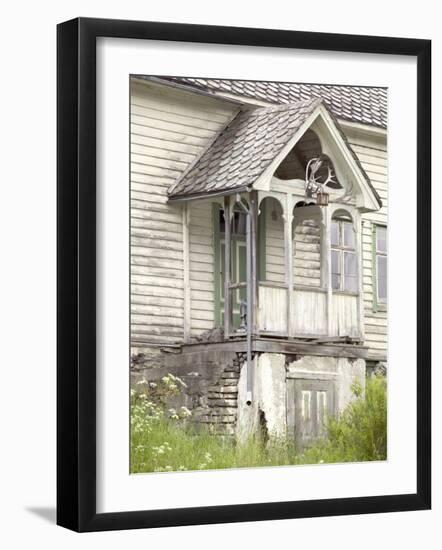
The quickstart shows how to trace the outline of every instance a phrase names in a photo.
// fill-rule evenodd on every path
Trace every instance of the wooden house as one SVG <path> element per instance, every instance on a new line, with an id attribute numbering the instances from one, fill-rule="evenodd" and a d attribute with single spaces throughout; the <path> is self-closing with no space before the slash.
<path id="1" fill-rule="evenodd" d="M 342 410 L 351 398 L 351 385 L 357 380 L 363 385 L 367 371 L 387 362 L 387 90 L 376 88 L 137 76 L 131 78 L 131 343 L 133 377 L 156 378 L 172 371 L 187 381 L 186 404 L 193 409 L 195 421 L 212 425 L 217 433 L 246 437 L 262 425 L 273 436 L 292 433 L 302 446 L 323 435 L 324 416 Z"/>

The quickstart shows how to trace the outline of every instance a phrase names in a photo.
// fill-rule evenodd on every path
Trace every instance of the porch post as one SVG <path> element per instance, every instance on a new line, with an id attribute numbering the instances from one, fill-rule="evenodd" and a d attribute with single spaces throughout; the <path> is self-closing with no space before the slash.
<path id="1" fill-rule="evenodd" d="M 326 289 L 327 293 L 326 305 L 327 325 L 327 336 L 332 336 L 332 297 L 331 264 L 331 216 L 330 207 L 328 206 L 323 207 L 323 218 L 321 246 L 321 281 L 322 287 Z"/>
<path id="2" fill-rule="evenodd" d="M 231 208 L 230 197 L 227 195 L 224 199 L 224 209 L 225 231 L 225 245 L 224 268 L 224 337 L 225 339 L 229 338 L 231 322 L 231 298 L 230 294 L 231 274 Z"/>
<path id="3" fill-rule="evenodd" d="M 249 211 L 251 226 L 251 235 L 250 244 L 251 248 L 250 252 L 251 260 L 251 283 L 252 305 L 252 333 L 256 335 L 259 331 L 259 321 L 258 317 L 259 311 L 259 291 L 258 268 L 258 262 L 257 253 L 258 245 L 257 241 L 258 237 L 258 195 L 256 191 L 252 191 L 250 194 L 250 202 Z"/>
<path id="4" fill-rule="evenodd" d="M 291 193 L 286 193 L 286 199 L 284 217 L 285 263 L 287 294 L 286 312 L 287 310 L 287 332 L 289 337 L 294 336 L 294 321 L 293 317 L 294 313 L 293 308 L 293 289 L 294 285 L 293 268 L 293 248 L 292 229 L 294 201 Z"/>

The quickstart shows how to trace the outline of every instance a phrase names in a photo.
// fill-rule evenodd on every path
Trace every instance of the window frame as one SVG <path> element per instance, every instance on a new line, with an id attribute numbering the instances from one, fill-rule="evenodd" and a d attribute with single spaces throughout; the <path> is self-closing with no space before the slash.
<path id="1" fill-rule="evenodd" d="M 338 245 L 332 243 L 331 233 L 332 233 L 330 228 L 330 244 L 331 256 L 333 250 L 340 252 L 340 285 L 339 289 L 333 288 L 333 281 L 332 262 L 330 262 L 331 282 L 331 286 L 332 292 L 358 296 L 360 292 L 359 289 L 360 286 L 359 281 L 359 262 L 357 244 L 357 237 L 353 220 L 350 216 L 346 217 L 340 216 L 332 217 L 331 224 L 338 223 Z M 357 290 L 349 290 L 345 289 L 345 253 L 354 253 L 356 260 L 356 273 L 355 277 L 357 282 Z M 349 223 L 353 230 L 353 247 L 345 245 L 344 234 L 344 224 Z"/>
<path id="2" fill-rule="evenodd" d="M 379 299 L 378 291 L 379 287 L 378 280 L 378 268 L 377 264 L 378 260 L 378 256 L 382 256 L 386 258 L 387 264 L 387 283 L 388 279 L 388 243 L 385 252 L 381 251 L 378 251 L 377 244 L 377 232 L 379 228 L 385 229 L 388 233 L 388 228 L 386 224 L 378 223 L 372 223 L 372 270 L 373 282 L 372 286 L 373 298 L 373 312 L 383 311 L 387 311 L 388 297 L 388 288 L 387 291 L 387 297 L 385 301 Z"/>
<path id="3" fill-rule="evenodd" d="M 213 241 L 214 263 L 213 289 L 214 295 L 214 327 L 223 327 L 222 317 L 224 297 L 223 296 L 224 289 L 223 289 L 221 273 L 223 234 L 220 230 L 220 214 L 225 208 L 219 203 L 212 203 L 212 221 Z M 259 281 L 266 281 L 266 213 L 265 204 L 260 206 L 260 212 L 258 224 L 258 273 Z"/>

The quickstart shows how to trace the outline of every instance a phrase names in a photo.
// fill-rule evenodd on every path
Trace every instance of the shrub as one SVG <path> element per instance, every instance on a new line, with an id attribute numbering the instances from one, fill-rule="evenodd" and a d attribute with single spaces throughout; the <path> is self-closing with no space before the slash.
<path id="1" fill-rule="evenodd" d="M 387 455 L 387 402 L 385 377 L 368 378 L 364 396 L 360 385 L 353 386 L 355 399 L 337 419 L 329 419 L 327 423 L 328 439 L 298 453 L 290 439 L 263 444 L 261 438 L 252 438 L 243 445 L 235 445 L 234 441 L 220 438 L 207 431 L 194 432 L 185 420 L 192 414 L 184 407 L 177 410 L 167 408 L 167 399 L 181 391 L 185 384 L 178 378 L 170 375 L 153 385 L 143 381 L 131 394 L 131 469 L 132 473 L 168 471 L 215 469 L 282 465 L 385 460 Z"/>
<path id="2" fill-rule="evenodd" d="M 305 451 L 298 459 L 305 463 L 357 462 L 385 460 L 387 456 L 387 389 L 385 377 L 376 377 L 367 378 L 365 397 L 360 386 L 354 384 L 353 391 L 356 399 L 350 403 L 341 415 L 337 419 L 330 418 L 327 423 L 328 439 Z"/>

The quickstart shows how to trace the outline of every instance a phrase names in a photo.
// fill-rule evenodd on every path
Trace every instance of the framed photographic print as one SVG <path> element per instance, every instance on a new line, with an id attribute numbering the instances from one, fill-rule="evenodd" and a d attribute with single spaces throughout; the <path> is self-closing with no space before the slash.
<path id="1" fill-rule="evenodd" d="M 91 531 L 426 509 L 430 508 L 430 321 L 430 222 L 431 202 L 430 157 L 430 41 L 424 40 L 79 18 L 58 25 L 58 524 L 77 531 Z"/>

